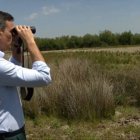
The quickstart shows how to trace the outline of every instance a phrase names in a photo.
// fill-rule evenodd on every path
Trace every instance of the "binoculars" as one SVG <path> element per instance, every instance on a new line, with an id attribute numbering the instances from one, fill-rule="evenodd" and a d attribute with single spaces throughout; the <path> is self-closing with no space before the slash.
<path id="1" fill-rule="evenodd" d="M 36 32 L 36 30 L 35 26 L 30 26 L 30 28 L 33 34 L 37 33 Z M 13 28 L 11 32 L 13 35 L 13 32 L 16 36 L 18 34 L 15 28 Z"/>
<path id="2" fill-rule="evenodd" d="M 19 37 L 16 29 L 14 27 L 11 32 L 13 36 L 14 47 L 15 46 L 17 48 L 21 47 L 23 42 L 21 38 Z M 36 28 L 34 26 L 30 26 L 30 28 L 33 34 L 37 33 L 36 32 Z"/>

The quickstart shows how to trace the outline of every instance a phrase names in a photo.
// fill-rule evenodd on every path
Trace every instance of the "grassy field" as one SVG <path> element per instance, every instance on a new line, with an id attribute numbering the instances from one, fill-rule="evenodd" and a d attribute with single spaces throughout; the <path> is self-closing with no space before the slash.
<path id="1" fill-rule="evenodd" d="M 39 116 L 35 119 L 31 119 L 27 118 L 26 121 L 27 138 L 30 140 L 81 140 L 139 140 L 140 138 L 140 112 L 139 108 L 133 107 L 122 107 L 122 106 L 116 108 L 116 112 L 114 116 L 110 119 L 107 119 L 97 120 L 93 122 L 91 121 L 69 121 L 65 119 L 62 119 L 55 117 L 44 115 Z"/>
<path id="2" fill-rule="evenodd" d="M 103 50 L 99 51 L 82 50 L 78 51 L 63 51 L 44 53 L 44 56 L 51 69 L 53 81 L 47 88 L 36 88 L 34 96 L 31 102 L 24 102 L 24 104 L 26 119 L 27 135 L 29 140 L 44 140 L 53 139 L 55 140 L 60 139 L 69 140 L 73 139 L 92 140 L 129 140 L 133 139 L 138 140 L 140 139 L 140 108 L 139 110 L 140 102 L 140 51 L 111 51 Z"/>

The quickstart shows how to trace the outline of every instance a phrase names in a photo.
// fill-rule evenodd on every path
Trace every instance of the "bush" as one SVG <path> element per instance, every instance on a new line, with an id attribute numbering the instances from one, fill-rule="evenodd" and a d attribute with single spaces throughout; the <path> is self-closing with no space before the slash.
<path id="1" fill-rule="evenodd" d="M 69 119 L 78 119 L 93 120 L 98 118 L 109 117 L 114 114 L 114 102 L 112 90 L 113 89 L 112 85 L 108 80 L 105 74 L 98 72 L 97 67 L 95 66 L 90 67 L 90 63 L 86 60 L 83 60 L 70 58 L 61 61 L 58 66 L 51 66 L 53 71 L 52 73 L 53 77 L 53 81 L 52 85 L 46 88 L 42 94 L 42 96 L 39 96 L 39 99 L 34 97 L 34 98 L 31 102 L 33 103 L 32 104 L 36 102 L 37 107 L 36 108 L 37 111 L 33 113 L 36 114 L 36 112 L 40 112 L 40 110 L 48 114 L 54 114 L 60 117 L 63 117 Z"/>

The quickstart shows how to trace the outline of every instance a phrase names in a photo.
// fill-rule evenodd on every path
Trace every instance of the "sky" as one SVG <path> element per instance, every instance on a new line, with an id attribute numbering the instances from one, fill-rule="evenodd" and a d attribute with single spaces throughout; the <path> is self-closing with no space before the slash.
<path id="1" fill-rule="evenodd" d="M 140 33 L 140 0 L 0 0 L 0 10 L 10 13 L 14 16 L 15 20 L 15 24 L 22 25 L 35 26 L 37 30 L 35 36 L 43 38 L 53 38 L 68 35 L 73 36 L 71 35 L 82 36 L 88 34 L 98 34 L 105 30 L 109 30 L 114 33 L 121 33 L 126 31 L 130 31 L 133 33 Z"/>

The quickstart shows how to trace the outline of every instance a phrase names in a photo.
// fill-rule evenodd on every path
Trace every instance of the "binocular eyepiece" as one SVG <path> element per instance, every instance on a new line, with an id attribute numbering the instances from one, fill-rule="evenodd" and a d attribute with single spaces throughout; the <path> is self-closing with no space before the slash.
<path id="1" fill-rule="evenodd" d="M 37 33 L 36 32 L 36 30 L 35 26 L 30 26 L 30 28 L 33 34 Z M 15 28 L 13 28 L 11 32 L 15 34 L 16 36 L 18 34 Z"/>

